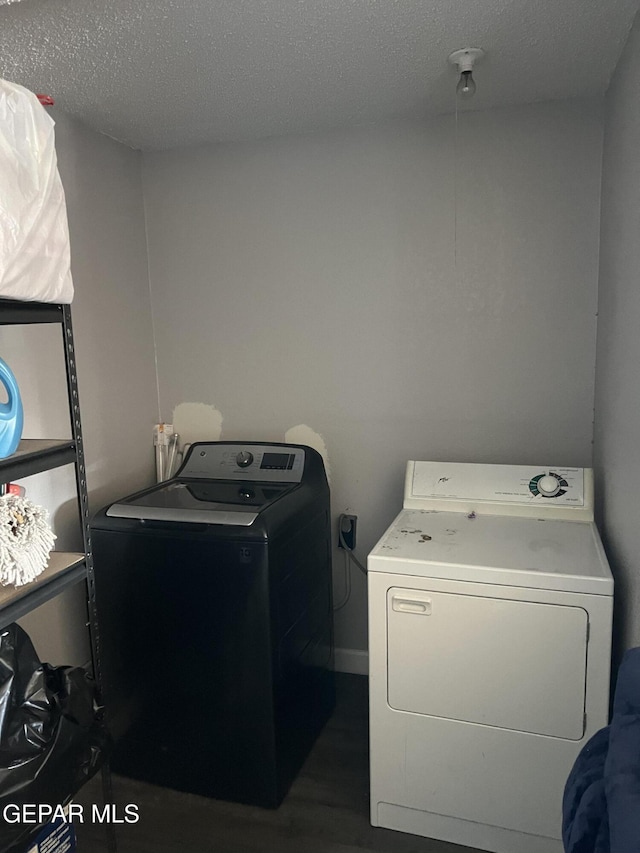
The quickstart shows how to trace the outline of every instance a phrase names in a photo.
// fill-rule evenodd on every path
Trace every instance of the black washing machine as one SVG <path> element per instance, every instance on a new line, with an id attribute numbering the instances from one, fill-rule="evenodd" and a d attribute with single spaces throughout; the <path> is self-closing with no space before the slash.
<path id="1" fill-rule="evenodd" d="M 108 723 L 116 744 L 112 767 L 116 772 L 178 790 L 267 807 L 278 807 L 334 705 L 331 557 L 329 490 L 321 456 L 309 447 L 282 444 L 211 442 L 193 444 L 175 478 L 126 498 L 101 510 L 91 522 L 104 696 Z"/>

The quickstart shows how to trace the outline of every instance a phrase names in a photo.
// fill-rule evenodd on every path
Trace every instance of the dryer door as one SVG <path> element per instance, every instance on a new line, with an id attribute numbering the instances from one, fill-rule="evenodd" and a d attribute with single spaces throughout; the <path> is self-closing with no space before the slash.
<path id="1" fill-rule="evenodd" d="M 583 736 L 588 614 L 580 607 L 462 594 L 454 594 L 394 587 L 387 591 L 388 703 L 394 709 L 520 731 L 578 740 Z"/>

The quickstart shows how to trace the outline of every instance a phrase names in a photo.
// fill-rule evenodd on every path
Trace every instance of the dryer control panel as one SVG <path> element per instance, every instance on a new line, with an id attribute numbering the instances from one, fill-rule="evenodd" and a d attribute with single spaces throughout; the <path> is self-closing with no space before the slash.
<path id="1" fill-rule="evenodd" d="M 404 507 L 408 509 L 428 509 L 454 511 L 480 511 L 492 514 L 570 519 L 593 521 L 593 478 L 591 469 L 550 466 L 522 466 L 411 461 L 407 466 Z"/>
<path id="2" fill-rule="evenodd" d="M 175 477 L 234 480 L 249 480 L 253 482 L 276 482 L 297 483 L 301 481 L 304 469 L 305 457 L 304 448 L 290 445 L 239 443 L 198 442 L 192 445 L 184 462 Z"/>

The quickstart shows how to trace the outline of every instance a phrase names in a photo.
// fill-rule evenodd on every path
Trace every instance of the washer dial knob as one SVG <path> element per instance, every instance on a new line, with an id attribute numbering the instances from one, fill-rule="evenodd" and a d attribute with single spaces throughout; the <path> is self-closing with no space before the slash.
<path id="1" fill-rule="evenodd" d="M 246 468 L 252 464 L 254 458 L 252 453 L 248 451 L 242 451 L 237 454 L 236 459 L 237 466 L 241 468 Z"/>

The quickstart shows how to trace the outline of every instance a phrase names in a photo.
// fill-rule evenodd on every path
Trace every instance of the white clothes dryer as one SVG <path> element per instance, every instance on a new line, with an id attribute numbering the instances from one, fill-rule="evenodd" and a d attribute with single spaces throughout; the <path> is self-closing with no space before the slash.
<path id="1" fill-rule="evenodd" d="M 590 469 L 422 462 L 408 462 L 403 509 L 368 557 L 370 702 L 371 824 L 500 853 L 559 853 L 561 849 L 561 812 L 564 783 L 583 744 L 608 721 L 613 589 L 613 580 L 593 518 L 593 477 Z"/>

